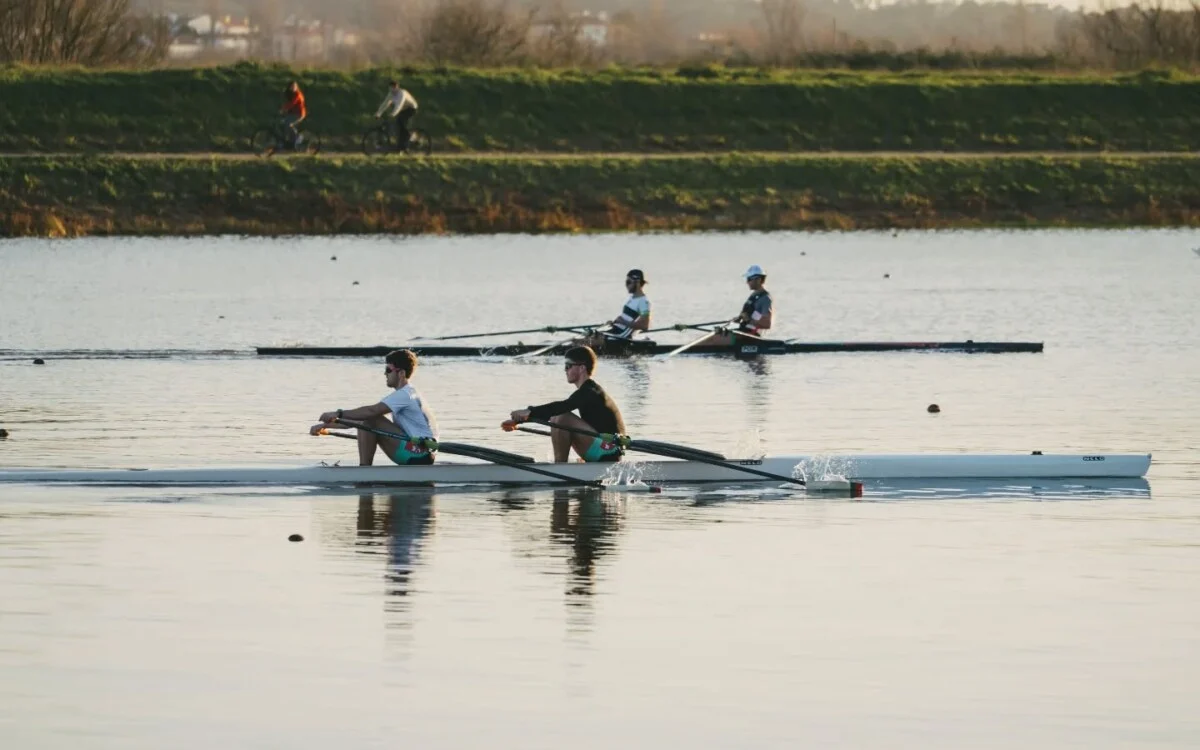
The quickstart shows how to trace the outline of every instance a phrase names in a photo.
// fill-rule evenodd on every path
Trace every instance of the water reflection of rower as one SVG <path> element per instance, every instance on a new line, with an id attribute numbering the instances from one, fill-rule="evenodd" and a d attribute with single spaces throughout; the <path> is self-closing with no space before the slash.
<path id="1" fill-rule="evenodd" d="M 377 553 L 385 549 L 387 556 L 387 571 L 384 578 L 388 581 L 387 595 L 401 597 L 409 595 L 411 577 L 419 562 L 419 552 L 433 524 L 434 514 L 434 490 L 430 488 L 414 488 L 399 492 L 392 492 L 385 495 L 365 494 L 360 495 L 358 508 L 356 550 L 365 553 Z M 376 507 L 376 499 L 385 499 L 386 506 L 382 511 Z"/>
<path id="2" fill-rule="evenodd" d="M 569 562 L 570 573 L 565 591 L 569 597 L 592 596 L 597 562 L 616 544 L 614 534 L 620 530 L 620 503 L 606 502 L 597 491 L 555 490 L 551 516 L 552 539 L 571 548 L 572 552 Z M 567 604 L 577 606 L 583 602 L 569 598 Z"/>

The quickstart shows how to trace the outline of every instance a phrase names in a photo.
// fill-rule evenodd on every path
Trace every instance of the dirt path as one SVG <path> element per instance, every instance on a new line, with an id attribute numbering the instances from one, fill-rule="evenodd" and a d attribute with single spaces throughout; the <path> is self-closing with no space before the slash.
<path id="1" fill-rule="evenodd" d="M 515 152 L 489 151 L 434 154 L 435 158 L 464 160 L 479 159 L 576 160 L 601 158 L 661 160 L 726 156 L 730 155 L 824 159 L 876 159 L 880 158 L 947 159 L 1047 158 L 1056 159 L 1080 159 L 1095 158 L 1146 159 L 1167 158 L 1190 159 L 1200 158 L 1200 151 L 1184 152 L 1141 151 L 1133 152 L 1114 152 L 1022 151 L 992 152 L 893 151 L 869 151 L 806 152 L 792 151 L 743 152 L 683 152 L 661 153 L 629 152 Z M 248 153 L 200 152 L 147 152 L 141 153 L 93 152 L 25 153 L 0 153 L 1 159 L 14 159 L 96 157 L 154 160 L 172 159 L 221 160 L 234 161 L 261 158 Z M 398 157 L 369 157 L 357 152 L 329 152 L 321 152 L 317 158 L 361 159 Z M 278 155 L 273 158 L 297 158 L 298 155 Z"/>

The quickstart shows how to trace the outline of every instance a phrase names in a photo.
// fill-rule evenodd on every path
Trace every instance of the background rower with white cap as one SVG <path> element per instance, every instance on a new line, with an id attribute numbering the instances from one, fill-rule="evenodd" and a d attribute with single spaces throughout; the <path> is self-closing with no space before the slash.
<path id="1" fill-rule="evenodd" d="M 773 325 L 773 302 L 770 294 L 765 288 L 766 273 L 762 267 L 756 264 L 750 266 L 743 276 L 752 292 L 733 322 L 737 323 L 736 333 L 732 333 L 726 328 L 719 328 L 711 335 L 702 341 L 692 344 L 696 346 L 732 346 L 736 344 L 748 342 L 747 336 L 760 337 Z"/>
<path id="2" fill-rule="evenodd" d="M 749 267 L 744 275 L 751 292 L 738 317 L 738 330 L 756 336 L 762 336 L 763 332 L 771 328 L 773 315 L 773 302 L 770 294 L 765 288 L 766 273 L 762 267 L 756 264 Z"/>

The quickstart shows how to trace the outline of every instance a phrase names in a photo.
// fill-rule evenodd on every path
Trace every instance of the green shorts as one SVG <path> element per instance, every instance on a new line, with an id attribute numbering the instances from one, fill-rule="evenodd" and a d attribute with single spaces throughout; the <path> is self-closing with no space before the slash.
<path id="1" fill-rule="evenodd" d="M 398 465 L 411 465 L 432 464 L 434 461 L 433 453 L 426 448 L 423 444 L 412 441 L 407 441 L 399 445 L 391 459 Z"/>
<path id="2" fill-rule="evenodd" d="M 602 438 L 596 437 L 585 452 L 583 458 L 585 462 L 615 462 L 621 459 L 623 452 L 619 444 L 604 442 Z"/>

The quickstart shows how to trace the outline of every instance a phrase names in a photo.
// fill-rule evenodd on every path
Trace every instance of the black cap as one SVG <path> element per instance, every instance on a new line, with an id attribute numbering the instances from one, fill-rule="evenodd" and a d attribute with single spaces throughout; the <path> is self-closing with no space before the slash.
<path id="1" fill-rule="evenodd" d="M 647 281 L 642 270 L 638 269 L 631 269 L 627 274 L 627 278 L 633 279 L 640 282 L 645 283 Z"/>

